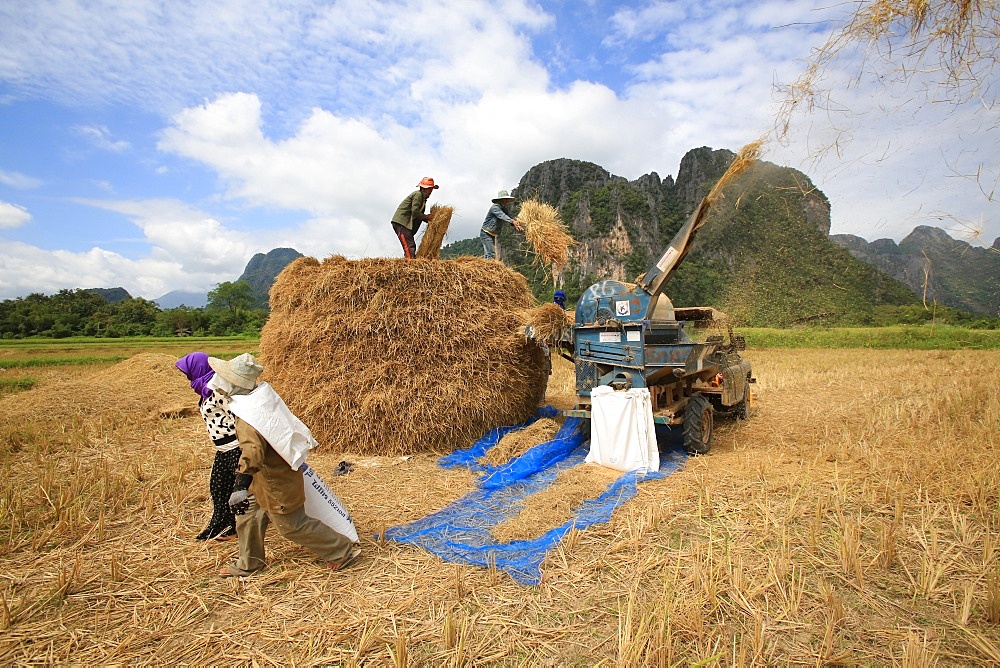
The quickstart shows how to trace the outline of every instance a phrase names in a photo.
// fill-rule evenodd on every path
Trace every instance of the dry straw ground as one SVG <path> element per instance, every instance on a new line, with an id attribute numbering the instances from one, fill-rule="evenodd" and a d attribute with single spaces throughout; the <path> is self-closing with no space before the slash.
<path id="1" fill-rule="evenodd" d="M 33 390 L 0 399 L 0 663 L 339 665 L 663 665 L 703 662 L 709 665 L 987 665 L 1000 663 L 1000 561 L 997 442 L 1000 438 L 1000 399 L 994 374 L 1000 352 L 749 350 L 757 375 L 755 414 L 745 423 L 719 423 L 713 452 L 662 480 L 646 482 L 609 523 L 573 532 L 547 557 L 542 585 L 524 588 L 494 570 L 449 564 L 416 547 L 372 539 L 382 528 L 422 517 L 473 488 L 471 474 L 436 467 L 434 454 L 374 457 L 326 449 L 311 461 L 355 514 L 365 557 L 349 571 L 332 574 L 307 553 L 272 533 L 268 536 L 270 566 L 261 577 L 222 581 L 214 574 L 233 555 L 233 544 L 193 541 L 208 516 L 207 482 L 212 453 L 199 417 L 161 418 L 160 409 L 194 397 L 165 354 L 143 356 L 82 379 L 94 370 L 66 367 L 66 379 L 50 378 Z M 549 390 L 553 402 L 566 401 L 572 385 L 568 365 L 558 358 Z M 356 465 L 346 477 L 329 475 L 343 458 Z"/>

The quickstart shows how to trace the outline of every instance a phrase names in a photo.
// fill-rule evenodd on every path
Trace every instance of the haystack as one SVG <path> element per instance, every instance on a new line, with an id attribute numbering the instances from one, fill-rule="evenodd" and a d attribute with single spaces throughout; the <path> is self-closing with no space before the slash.
<path id="1" fill-rule="evenodd" d="M 435 204 L 431 206 L 429 222 L 416 253 L 417 258 L 439 259 L 440 255 L 440 250 L 454 212 L 453 206 Z"/>
<path id="2" fill-rule="evenodd" d="M 407 454 L 424 451 L 447 451 L 467 446 L 493 427 L 519 423 L 533 414 L 544 396 L 547 371 L 543 349 L 519 334 L 520 313 L 534 304 L 525 278 L 498 262 L 469 257 L 454 260 L 346 259 L 335 255 L 320 262 L 310 257 L 298 258 L 279 275 L 270 292 L 271 315 L 261 334 L 260 357 L 267 378 L 297 416 L 307 424 L 322 446 L 342 452 L 377 455 Z"/>

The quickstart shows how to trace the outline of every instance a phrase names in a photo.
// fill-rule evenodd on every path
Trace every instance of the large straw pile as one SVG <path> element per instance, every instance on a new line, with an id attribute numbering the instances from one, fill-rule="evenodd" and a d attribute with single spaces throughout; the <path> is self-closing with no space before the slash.
<path id="1" fill-rule="evenodd" d="M 528 199 L 521 204 L 517 219 L 524 225 L 526 239 L 532 247 L 542 267 L 551 270 L 554 276 L 560 274 L 565 268 L 568 262 L 570 247 L 576 243 L 570 235 L 565 225 L 561 220 L 557 211 L 553 206 L 540 202 L 536 199 Z"/>
<path id="2" fill-rule="evenodd" d="M 430 211 L 431 217 L 416 254 L 417 258 L 439 259 L 440 255 L 440 250 L 454 211 L 453 206 L 433 204 Z"/>
<path id="3" fill-rule="evenodd" d="M 268 379 L 323 446 L 354 453 L 386 455 L 463 448 L 493 427 L 518 423 L 530 416 L 543 398 L 547 373 L 543 350 L 519 334 L 520 313 L 534 302 L 525 279 L 500 263 L 467 256 L 451 261 L 375 259 L 351 261 L 335 255 L 321 262 L 307 256 L 294 261 L 278 277 L 270 292 L 271 315 L 261 334 L 260 355 Z"/>
<path id="4" fill-rule="evenodd" d="M 31 422 L 67 424 L 75 420 L 88 420 L 95 418 L 109 422 L 126 421 L 134 423 L 187 414 L 190 408 L 197 405 L 197 397 L 190 388 L 187 379 L 174 365 L 178 357 L 160 353 L 140 353 L 109 368 L 81 378 L 68 378 L 64 381 L 26 391 L 5 399 L 3 421 L 6 426 L 14 427 Z"/>

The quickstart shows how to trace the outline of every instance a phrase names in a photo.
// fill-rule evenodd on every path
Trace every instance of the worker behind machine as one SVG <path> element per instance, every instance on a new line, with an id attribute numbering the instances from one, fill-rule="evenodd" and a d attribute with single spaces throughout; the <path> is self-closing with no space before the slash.
<path id="1" fill-rule="evenodd" d="M 566 308 L 565 303 L 566 297 L 566 293 L 560 289 L 555 291 L 553 298 L 553 302 L 559 305 L 564 311 Z"/>
<path id="2" fill-rule="evenodd" d="M 485 259 L 499 259 L 500 251 L 498 240 L 498 236 L 502 223 L 510 223 L 516 230 L 524 232 L 524 228 L 518 220 L 511 215 L 511 207 L 515 198 L 506 190 L 500 190 L 496 198 L 492 199 L 492 204 L 487 214 L 481 230 L 480 238 L 483 244 Z"/>

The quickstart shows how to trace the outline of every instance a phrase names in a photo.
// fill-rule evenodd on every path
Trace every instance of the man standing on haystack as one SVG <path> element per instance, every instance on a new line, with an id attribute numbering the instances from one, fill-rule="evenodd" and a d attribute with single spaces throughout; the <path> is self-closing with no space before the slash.
<path id="1" fill-rule="evenodd" d="M 234 405 L 236 434 L 242 451 L 229 504 L 236 515 L 236 529 L 239 547 L 239 560 L 220 571 L 221 577 L 243 577 L 261 570 L 265 567 L 264 537 L 269 524 L 273 522 L 281 535 L 316 554 L 325 561 L 331 570 L 341 570 L 357 560 L 361 553 L 351 540 L 305 512 L 305 490 L 302 470 L 291 466 L 256 428 L 240 416 Z M 214 389 L 235 397 L 248 394 L 257 387 L 257 380 L 263 369 L 249 353 L 245 353 L 228 362 L 211 356 L 208 363 L 216 373 L 212 380 Z"/>
<path id="2" fill-rule="evenodd" d="M 415 236 L 422 222 L 427 222 L 431 218 L 425 211 L 426 203 L 433 190 L 439 188 L 431 177 L 423 177 L 419 183 L 416 190 L 403 199 L 392 218 L 391 222 L 394 232 L 401 244 L 406 258 L 411 259 L 416 258 L 416 247 Z"/>
<path id="3" fill-rule="evenodd" d="M 489 210 L 481 230 L 480 236 L 484 249 L 484 259 L 499 259 L 499 245 L 497 239 L 502 223 L 509 223 L 519 231 L 524 231 L 523 227 L 518 220 L 511 215 L 511 206 L 515 198 L 506 190 L 500 190 Z"/>

